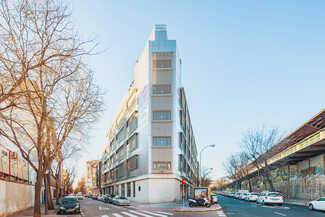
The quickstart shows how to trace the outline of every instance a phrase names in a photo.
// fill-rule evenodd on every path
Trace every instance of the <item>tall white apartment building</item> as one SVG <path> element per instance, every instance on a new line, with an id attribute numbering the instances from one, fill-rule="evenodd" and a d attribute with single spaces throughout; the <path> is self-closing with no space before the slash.
<path id="1" fill-rule="evenodd" d="M 102 193 L 124 195 L 130 200 L 145 203 L 170 202 L 180 200 L 183 193 L 182 179 L 186 178 L 186 182 L 184 194 L 188 197 L 193 196 L 193 189 L 198 183 L 198 173 L 197 150 L 184 90 L 181 81 L 181 67 L 182 63 L 177 51 L 176 40 L 168 40 L 166 25 L 155 25 L 140 58 L 136 61 L 134 79 L 129 87 L 128 93 L 124 97 L 118 109 L 114 120 L 107 133 L 107 144 L 102 156 Z"/>

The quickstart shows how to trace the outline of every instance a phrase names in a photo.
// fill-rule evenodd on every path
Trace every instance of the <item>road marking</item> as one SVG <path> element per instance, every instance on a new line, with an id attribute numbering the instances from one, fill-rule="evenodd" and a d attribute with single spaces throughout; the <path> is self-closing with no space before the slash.
<path id="1" fill-rule="evenodd" d="M 116 217 L 124 217 L 116 213 L 111 214 L 114 215 Z"/>
<path id="2" fill-rule="evenodd" d="M 100 217 L 109 217 L 107 215 L 103 215 Z"/>
<path id="3" fill-rule="evenodd" d="M 136 211 L 130 210 L 132 211 L 128 211 L 134 213 L 138 215 L 140 215 L 146 217 L 153 217 L 149 215 L 147 215 Z"/>
<path id="4" fill-rule="evenodd" d="M 122 212 L 123 214 L 131 217 L 137 217 L 137 216 L 126 212 Z"/>
<path id="5" fill-rule="evenodd" d="M 223 211 L 217 211 L 218 216 L 222 217 L 226 217 L 226 216 Z"/>
<path id="6" fill-rule="evenodd" d="M 161 214 L 169 215 L 173 215 L 173 214 L 160 211 L 154 211 Z"/>
<path id="7" fill-rule="evenodd" d="M 100 205 L 99 210 L 109 210 L 110 208 L 105 207 L 101 207 Z"/>
<path id="8" fill-rule="evenodd" d="M 143 210 L 140 211 L 142 212 L 153 215 L 161 217 L 168 217 L 165 215 L 159 214 L 147 211 Z"/>
<path id="9" fill-rule="evenodd" d="M 284 214 L 283 213 L 275 212 L 274 212 L 275 213 L 282 216 L 288 216 Z"/>

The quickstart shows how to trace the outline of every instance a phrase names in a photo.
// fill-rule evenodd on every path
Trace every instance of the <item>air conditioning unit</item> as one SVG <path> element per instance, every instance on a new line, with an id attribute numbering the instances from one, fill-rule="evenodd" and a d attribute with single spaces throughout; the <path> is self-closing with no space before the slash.
<path id="1" fill-rule="evenodd" d="M 16 152 L 12 152 L 11 154 L 11 158 L 14 159 L 18 159 L 18 153 Z"/>

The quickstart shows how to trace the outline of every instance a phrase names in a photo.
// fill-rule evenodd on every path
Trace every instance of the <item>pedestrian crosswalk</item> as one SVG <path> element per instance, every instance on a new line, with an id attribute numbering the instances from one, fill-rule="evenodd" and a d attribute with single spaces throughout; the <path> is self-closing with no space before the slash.
<path id="1" fill-rule="evenodd" d="M 124 211 L 117 213 L 106 214 L 101 216 L 102 217 L 168 217 L 173 215 L 172 213 L 160 211 L 156 211 L 138 210 L 127 210 L 129 211 Z"/>

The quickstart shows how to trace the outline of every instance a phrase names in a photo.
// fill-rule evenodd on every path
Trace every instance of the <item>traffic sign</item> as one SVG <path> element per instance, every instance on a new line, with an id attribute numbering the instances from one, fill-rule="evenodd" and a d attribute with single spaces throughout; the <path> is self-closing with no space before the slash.
<path id="1" fill-rule="evenodd" d="M 257 186 L 257 189 L 260 189 L 260 186 Z"/>
<path id="2" fill-rule="evenodd" d="M 184 177 L 182 180 L 183 185 L 187 184 L 186 183 L 186 181 Z"/>

